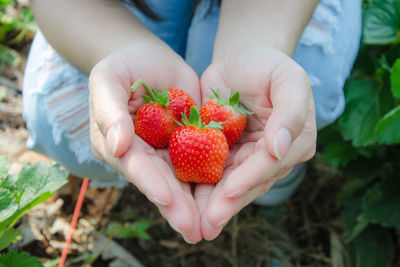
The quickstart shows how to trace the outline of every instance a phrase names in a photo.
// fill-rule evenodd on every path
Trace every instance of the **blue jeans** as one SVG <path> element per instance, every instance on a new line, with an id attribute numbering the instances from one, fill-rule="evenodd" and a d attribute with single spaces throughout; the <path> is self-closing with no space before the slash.
<path id="1" fill-rule="evenodd" d="M 91 154 L 89 133 L 88 92 L 88 77 L 63 60 L 52 48 L 39 31 L 36 35 L 29 55 L 23 85 L 23 101 L 24 115 L 30 135 L 27 144 L 28 148 L 48 156 L 61 164 L 72 173 L 78 176 L 91 178 L 93 182 L 99 185 L 123 185 L 127 183 L 107 164 L 99 161 Z M 293 57 L 306 71 L 310 79 L 315 102 L 317 127 L 320 129 L 336 120 L 344 109 L 344 101 L 343 86 L 350 73 L 359 48 L 361 33 L 361 1 L 329 0 L 321 0 L 296 47 Z M 132 6 L 126 5 L 144 24 L 180 54 L 199 76 L 211 62 L 213 45 L 217 29 L 220 8 L 214 0 L 203 0 L 196 7 L 193 0 L 151 0 L 147 1 L 154 11 L 162 17 L 163 21 L 155 21 L 146 17 Z M 271 192 L 282 185 L 288 185 L 288 179 L 281 180 L 272 188 Z M 291 187 L 295 189 L 301 179 L 292 179 Z M 290 196 L 278 193 L 279 203 Z"/>

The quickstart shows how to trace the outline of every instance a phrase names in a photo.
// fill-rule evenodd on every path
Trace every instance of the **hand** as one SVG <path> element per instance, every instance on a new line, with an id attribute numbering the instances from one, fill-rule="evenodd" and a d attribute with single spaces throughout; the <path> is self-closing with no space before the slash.
<path id="1" fill-rule="evenodd" d="M 255 113 L 248 117 L 247 126 L 237 145 L 232 148 L 222 179 L 216 186 L 206 185 L 198 185 L 195 190 L 195 199 L 202 215 L 201 231 L 204 238 L 210 240 L 217 237 L 230 218 L 251 202 L 266 193 L 276 181 L 286 176 L 296 164 L 309 160 L 315 154 L 316 140 L 316 130 L 314 104 L 308 78 L 304 70 L 288 56 L 276 49 L 262 45 L 252 45 L 229 51 L 219 57 L 210 65 L 201 78 L 201 86 L 203 102 L 207 101 L 207 97 L 210 93 L 210 88 L 219 89 L 223 95 L 227 96 L 227 89 L 232 87 L 232 92 L 239 91 L 241 96 L 241 103 Z"/>
<path id="2" fill-rule="evenodd" d="M 175 176 L 167 149 L 155 150 L 134 133 L 134 115 L 138 109 L 144 102 L 142 96 L 145 88 L 140 88 L 133 93 L 129 90 L 131 86 L 137 79 L 143 79 L 153 88 L 179 88 L 188 92 L 199 105 L 200 99 L 199 79 L 192 69 L 177 55 L 168 48 L 146 43 L 129 46 L 116 52 L 101 60 L 91 71 L 89 84 L 90 92 L 90 130 L 92 150 L 97 159 L 107 162 L 126 179 L 133 184 L 152 202 L 159 208 L 161 214 L 177 232 L 181 233 L 186 240 L 193 243 L 201 240 L 200 225 L 200 215 L 189 184 L 179 182 Z"/>

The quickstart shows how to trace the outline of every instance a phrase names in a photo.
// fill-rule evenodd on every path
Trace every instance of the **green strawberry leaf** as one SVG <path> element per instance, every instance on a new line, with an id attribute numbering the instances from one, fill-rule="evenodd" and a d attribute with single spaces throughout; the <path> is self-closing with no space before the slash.
<path id="1" fill-rule="evenodd" d="M 323 155 L 325 159 L 333 165 L 336 166 L 345 165 L 349 162 L 354 159 L 358 157 L 358 152 L 356 148 L 351 145 L 351 143 L 343 141 L 336 141 L 338 142 L 333 142 L 326 145 L 324 149 Z"/>
<path id="2" fill-rule="evenodd" d="M 189 118 L 190 124 L 199 128 L 201 127 L 201 124 L 200 115 L 199 111 L 197 107 L 191 107 L 190 112 Z"/>
<path id="3" fill-rule="evenodd" d="M 159 95 L 160 103 L 162 106 L 167 107 L 169 104 L 170 103 L 169 98 L 168 92 L 166 88 L 164 88 L 161 93 L 161 95 Z M 157 92 L 156 88 L 155 91 Z"/>
<path id="4" fill-rule="evenodd" d="M 364 229 L 369 225 L 369 221 L 362 216 L 362 208 L 361 204 L 362 204 L 361 198 L 352 198 L 344 201 L 343 206 L 342 218 L 343 220 L 345 230 L 343 234 L 345 242 L 348 243 L 350 242 L 360 234 L 361 234 Z"/>
<path id="5" fill-rule="evenodd" d="M 112 237 L 123 238 L 139 238 L 149 240 L 151 239 L 151 236 L 145 231 L 149 228 L 154 225 L 154 222 L 146 220 L 139 220 L 133 223 L 126 223 L 122 224 L 114 222 L 108 224 L 107 228 L 105 231 L 106 234 Z"/>
<path id="6" fill-rule="evenodd" d="M 27 252 L 18 252 L 14 250 L 4 254 L 0 254 L 0 264 L 7 267 L 19 267 L 23 266 L 30 267 L 42 267 L 44 266 L 40 263 L 38 258 L 30 256 Z"/>
<path id="7" fill-rule="evenodd" d="M 12 228 L 7 229 L 4 233 L 0 233 L 0 251 L 6 248 L 19 236 L 21 232 L 11 227 Z"/>
<path id="8" fill-rule="evenodd" d="M 242 105 L 238 102 L 240 102 L 240 94 L 241 93 L 237 92 L 233 95 L 230 93 L 232 93 L 231 88 L 228 88 L 228 100 L 225 100 L 220 93 L 219 90 L 215 90 L 211 88 L 210 88 L 212 91 L 214 95 L 215 96 L 210 98 L 214 98 L 218 100 L 217 105 L 228 105 L 232 107 L 237 111 L 245 115 L 250 115 L 255 113 L 253 112 L 252 112 L 247 109 Z"/>
<path id="9" fill-rule="evenodd" d="M 379 143 L 384 144 L 392 144 L 399 143 L 400 141 L 400 133 L 399 129 L 400 121 L 400 105 L 393 109 L 381 118 L 378 123 L 376 129 L 377 136 L 378 140 Z"/>
<path id="10" fill-rule="evenodd" d="M 8 158 L 5 156 L 0 156 L 0 181 L 5 178 L 8 174 Z"/>
<path id="11" fill-rule="evenodd" d="M 223 125 L 222 127 L 223 122 L 219 122 L 211 121 L 205 126 L 208 128 L 210 128 L 223 129 Z"/>
<path id="12" fill-rule="evenodd" d="M 393 65 L 391 72 L 391 78 L 390 76 L 391 84 L 391 89 L 394 97 L 398 99 L 400 99 L 400 59 L 397 59 Z"/>
<path id="13" fill-rule="evenodd" d="M 142 79 L 138 79 L 131 87 L 131 91 L 136 91 L 138 87 L 143 86 L 146 90 L 149 95 L 142 95 L 142 96 L 148 104 L 149 103 L 155 103 L 159 104 L 164 107 L 167 107 L 170 103 L 167 89 L 165 88 L 161 91 L 161 95 L 156 88 L 151 89 Z"/>
<path id="14" fill-rule="evenodd" d="M 394 257 L 395 247 L 392 240 L 392 237 L 388 229 L 383 228 L 378 226 L 370 226 L 366 229 L 349 244 L 349 251 L 351 262 L 351 266 L 376 267 L 376 266 L 385 267 L 391 266 L 391 263 Z"/>
<path id="15" fill-rule="evenodd" d="M 235 108 L 238 112 L 243 114 L 246 115 L 251 115 L 255 113 L 249 110 L 239 103 L 239 104 L 236 105 Z"/>
<path id="16" fill-rule="evenodd" d="M 213 93 L 214 96 L 210 96 L 210 98 L 214 98 L 218 100 L 218 103 L 216 104 L 221 105 L 225 105 L 226 103 L 226 102 L 223 98 L 219 91 L 220 90 L 215 90 L 211 88 L 210 89 Z"/>
<path id="17" fill-rule="evenodd" d="M 363 42 L 366 44 L 380 44 L 380 45 L 396 43 L 400 41 L 400 2 L 397 0 L 383 0 L 379 1 L 375 1 L 365 8 L 363 14 L 364 21 L 363 32 Z"/>
<path id="18" fill-rule="evenodd" d="M 351 140 L 354 146 L 365 146 L 373 144 L 376 142 L 375 129 L 376 125 L 380 118 L 379 97 L 379 91 L 375 83 L 369 80 L 355 80 L 348 83 L 345 90 L 346 98 L 346 107 L 344 112 L 339 121 L 343 136 L 347 140 Z"/>
<path id="19" fill-rule="evenodd" d="M 19 174 L 16 184 L 18 188 L 25 188 L 24 194 L 23 194 L 20 202 L 20 206 L 25 206 L 32 202 L 46 193 L 53 193 L 57 190 L 62 186 L 67 183 L 68 172 L 62 171 L 59 164 L 54 166 L 50 163 L 39 162 L 33 165 L 26 164 L 23 168 Z"/>
<path id="20" fill-rule="evenodd" d="M 68 173 L 62 170 L 59 165 L 52 165 L 49 163 L 42 163 L 40 162 L 33 165 L 29 164 L 26 164 L 18 175 L 8 176 L 0 182 L 0 234 L 4 233 L 8 228 L 12 227 L 17 220 L 25 213 L 34 206 L 50 197 L 53 193 L 67 182 Z"/>
<path id="21" fill-rule="evenodd" d="M 235 94 L 229 97 L 228 101 L 229 105 L 234 106 L 236 106 L 239 102 L 240 98 L 240 94 L 241 93 L 237 92 Z M 229 94 L 231 93 L 231 89 L 229 89 Z"/>
<path id="22" fill-rule="evenodd" d="M 400 184 L 400 178 L 392 176 L 385 179 L 380 183 L 378 183 L 368 190 L 364 196 L 362 200 L 363 215 L 367 219 L 374 222 L 378 223 L 383 224 L 389 227 L 395 227 L 400 228 L 400 215 L 399 210 L 400 196 L 399 192 Z"/>
<path id="23" fill-rule="evenodd" d="M 147 95 L 142 95 L 142 96 L 146 102 L 147 103 L 152 103 L 153 99 Z"/>

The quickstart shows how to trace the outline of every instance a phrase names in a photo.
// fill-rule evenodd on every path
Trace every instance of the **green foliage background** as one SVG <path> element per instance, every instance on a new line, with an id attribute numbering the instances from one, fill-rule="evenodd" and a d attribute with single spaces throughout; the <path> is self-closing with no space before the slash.
<path id="1" fill-rule="evenodd" d="M 324 130 L 320 131 L 318 139 L 319 148 L 325 159 L 340 169 L 347 180 L 337 200 L 337 205 L 343 208 L 342 216 L 344 227 L 343 236 L 348 250 L 350 266 L 392 266 L 396 260 L 395 254 L 399 247 L 400 231 L 400 87 L 400 0 L 363 1 L 363 37 L 360 52 L 351 75 L 345 87 L 346 107 L 344 112 L 337 122 Z"/>

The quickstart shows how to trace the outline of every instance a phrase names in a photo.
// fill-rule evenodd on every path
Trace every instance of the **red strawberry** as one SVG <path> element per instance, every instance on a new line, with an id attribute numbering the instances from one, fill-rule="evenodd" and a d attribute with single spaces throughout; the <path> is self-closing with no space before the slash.
<path id="1" fill-rule="evenodd" d="M 221 178 L 226 161 L 228 157 L 229 149 L 225 136 L 219 128 L 221 128 L 220 123 L 211 122 L 207 125 L 201 123 L 200 115 L 197 107 L 192 107 L 190 111 L 190 116 L 189 120 L 184 113 L 182 120 L 184 124 L 176 129 L 172 135 L 169 144 L 169 152 L 171 160 L 176 172 L 177 177 L 180 181 L 185 182 L 205 183 L 212 184 L 217 183 Z"/>
<path id="2" fill-rule="evenodd" d="M 196 106 L 196 104 L 194 100 L 189 94 L 182 90 L 173 88 L 169 88 L 171 89 L 168 89 L 169 101 L 170 99 L 169 108 L 172 110 L 176 120 L 182 123 L 182 113 L 185 113 L 187 117 L 189 117 L 190 111 L 191 106 Z"/>
<path id="3" fill-rule="evenodd" d="M 247 118 L 246 116 L 253 113 L 244 107 L 239 104 L 240 96 L 239 92 L 237 92 L 232 96 L 230 88 L 229 91 L 228 101 L 224 100 L 219 92 L 211 89 L 213 91 L 215 98 L 206 102 L 202 107 L 200 111 L 202 121 L 207 124 L 211 121 L 222 122 L 222 130 L 226 137 L 229 147 L 232 147 L 233 144 L 237 142 L 244 130 L 246 125 Z"/>
<path id="4" fill-rule="evenodd" d="M 135 123 L 135 133 L 149 144 L 155 148 L 166 148 L 168 145 L 169 139 L 174 129 L 178 126 L 176 122 L 181 120 L 182 116 L 182 112 L 190 112 L 190 107 L 196 105 L 196 104 L 192 97 L 182 90 L 178 89 L 163 89 L 161 94 L 155 89 L 150 89 L 148 85 L 142 80 L 137 80 L 131 88 L 134 92 L 139 86 L 143 85 L 149 94 L 151 96 L 143 95 L 143 97 L 148 103 L 141 106 L 136 114 Z"/>

